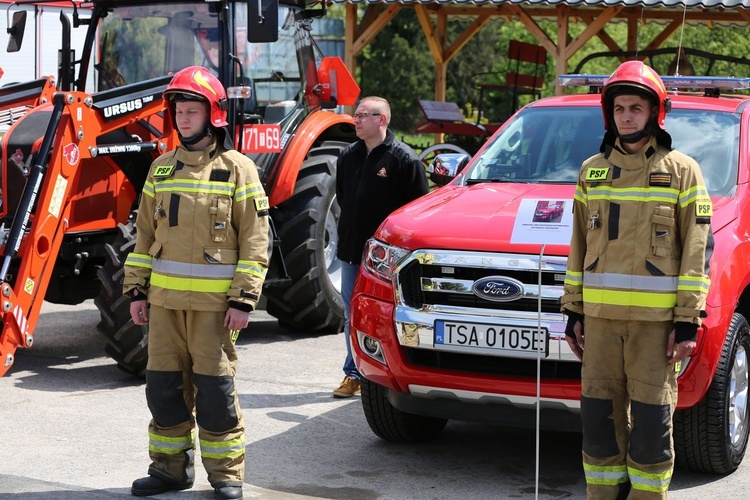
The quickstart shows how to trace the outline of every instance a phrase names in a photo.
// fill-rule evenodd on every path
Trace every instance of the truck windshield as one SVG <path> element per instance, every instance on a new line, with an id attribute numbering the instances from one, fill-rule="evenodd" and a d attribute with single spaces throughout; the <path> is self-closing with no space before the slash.
<path id="1" fill-rule="evenodd" d="M 524 110 L 494 139 L 465 175 L 466 183 L 489 182 L 524 182 L 575 183 L 582 162 L 599 151 L 604 132 L 601 109 L 597 107 L 556 107 L 552 108 L 532 107 Z M 729 113 L 674 108 L 667 116 L 666 125 L 673 139 L 673 147 L 697 160 L 702 169 L 707 187 L 712 196 L 727 196 L 733 193 L 737 182 L 739 142 L 739 116 Z"/>

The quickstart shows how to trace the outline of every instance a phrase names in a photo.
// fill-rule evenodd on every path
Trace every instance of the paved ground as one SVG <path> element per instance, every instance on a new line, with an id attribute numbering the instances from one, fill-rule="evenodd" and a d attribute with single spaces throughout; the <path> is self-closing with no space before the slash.
<path id="1" fill-rule="evenodd" d="M 333 400 L 329 393 L 341 379 L 343 336 L 299 336 L 278 328 L 276 321 L 261 312 L 255 314 L 250 332 L 238 340 L 241 361 L 238 385 L 248 427 L 245 497 L 271 500 L 312 498 L 365 500 L 386 499 L 495 499 L 536 498 L 545 499 L 584 498 L 584 488 L 580 459 L 580 434 L 544 432 L 541 436 L 540 482 L 536 487 L 535 432 L 450 421 L 441 438 L 430 444 L 412 446 L 387 444 L 374 436 L 366 424 L 359 399 Z M 148 464 L 146 430 L 149 418 L 142 383 L 119 371 L 103 353 L 103 342 L 95 328 L 99 316 L 92 302 L 71 308 L 45 304 L 33 349 L 18 352 L 16 364 L 0 383 L 0 499 L 79 500 L 129 497 L 130 482 L 145 473 Z M 681 500 L 715 500 L 744 498 L 750 489 L 750 458 L 734 474 L 726 477 L 701 475 L 677 470 L 669 497 Z M 197 485 L 190 491 L 160 495 L 165 499 L 214 499 L 200 464 L 196 465 Z"/>

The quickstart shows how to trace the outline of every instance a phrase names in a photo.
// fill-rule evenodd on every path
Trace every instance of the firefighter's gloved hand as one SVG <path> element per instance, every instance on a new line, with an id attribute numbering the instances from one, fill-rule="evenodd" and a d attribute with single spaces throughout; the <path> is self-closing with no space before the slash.
<path id="1" fill-rule="evenodd" d="M 669 335 L 666 354 L 668 359 L 668 363 L 675 364 L 675 370 L 679 371 L 680 362 L 690 354 L 696 346 L 697 330 L 698 325 L 686 322 L 676 322 L 675 327 Z"/>
<path id="2" fill-rule="evenodd" d="M 567 337 L 575 338 L 576 336 L 574 331 L 574 327 L 576 322 L 580 322 L 583 326 L 584 316 L 580 314 L 568 311 L 564 312 L 568 317 L 567 325 L 566 323 L 565 333 Z M 583 334 L 582 330 L 580 334 Z"/>
<path id="3" fill-rule="evenodd" d="M 691 340 L 695 341 L 697 338 L 697 333 L 698 325 L 693 323 L 683 322 L 675 322 L 675 342 L 678 343 Z"/>
<path id="4" fill-rule="evenodd" d="M 577 313 L 566 311 L 568 318 L 565 331 L 566 336 L 566 340 L 571 350 L 581 362 L 583 357 L 584 341 L 584 316 Z"/>

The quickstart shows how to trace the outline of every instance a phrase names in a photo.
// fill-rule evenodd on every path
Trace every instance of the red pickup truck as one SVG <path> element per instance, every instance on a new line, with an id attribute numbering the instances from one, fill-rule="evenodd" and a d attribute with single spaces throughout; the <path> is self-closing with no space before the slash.
<path id="1" fill-rule="evenodd" d="M 604 130 L 599 95 L 592 93 L 543 98 L 526 106 L 507 121 L 472 159 L 464 155 L 439 155 L 431 178 L 444 186 L 391 214 L 366 246 L 351 304 L 351 335 L 355 361 L 362 375 L 362 405 L 373 433 L 389 441 L 412 442 L 436 438 L 449 419 L 486 421 L 515 425 L 534 425 L 538 397 L 542 428 L 579 429 L 580 364 L 564 340 L 565 317 L 559 312 L 572 222 L 572 199 L 581 162 L 598 151 Z M 701 166 L 715 208 L 712 223 L 716 245 L 710 267 L 711 288 L 707 300 L 707 316 L 698 334 L 698 345 L 681 368 L 674 437 L 678 463 L 695 471 L 732 473 L 742 461 L 748 441 L 748 395 L 750 335 L 750 219 L 750 96 L 729 94 L 728 88 L 750 88 L 750 79 L 664 77 L 667 88 L 707 88 L 706 93 L 674 93 L 666 124 L 675 148 L 695 158 Z M 560 81 L 601 87 L 604 78 L 568 76 Z M 538 219 L 539 209 L 560 206 L 560 216 Z"/>
<path id="2" fill-rule="evenodd" d="M 562 202 L 556 202 L 550 205 L 546 201 L 542 201 L 538 206 L 535 212 L 534 217 L 534 221 L 545 221 L 550 222 L 557 218 L 562 216 L 563 212 L 563 206 Z"/>

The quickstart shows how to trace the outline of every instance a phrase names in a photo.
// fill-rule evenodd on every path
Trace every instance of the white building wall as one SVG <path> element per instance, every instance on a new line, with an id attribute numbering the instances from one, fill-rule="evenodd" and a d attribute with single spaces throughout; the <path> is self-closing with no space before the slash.
<path id="1" fill-rule="evenodd" d="M 58 76 L 58 52 L 62 44 L 62 26 L 59 13 L 64 12 L 71 22 L 71 48 L 75 50 L 75 59 L 81 57 L 87 26 L 72 29 L 72 15 L 73 9 L 47 6 L 13 6 L 9 14 L 0 11 L 0 67 L 5 72 L 0 81 L 0 87 L 10 83 L 27 81 L 48 76 Z M 27 18 L 21 51 L 11 53 L 7 52 L 9 37 L 7 32 L 8 22 L 12 23 L 12 13 L 20 10 L 27 10 Z M 93 91 L 93 77 L 91 71 L 87 91 Z M 79 15 L 84 17 L 88 15 L 87 11 L 79 11 Z"/>

